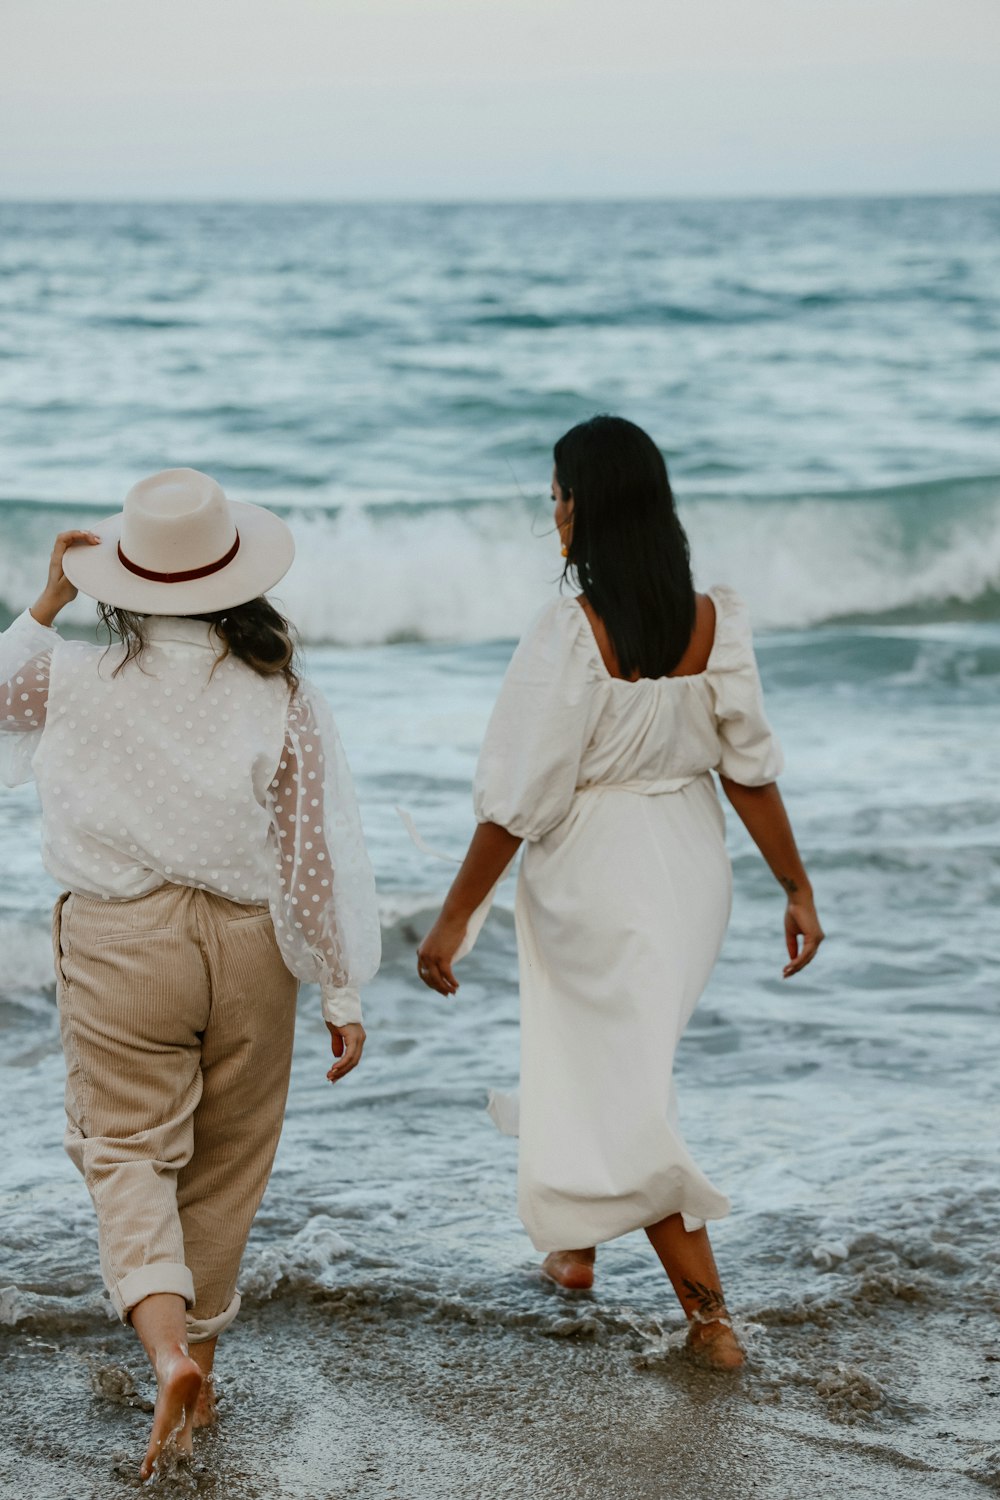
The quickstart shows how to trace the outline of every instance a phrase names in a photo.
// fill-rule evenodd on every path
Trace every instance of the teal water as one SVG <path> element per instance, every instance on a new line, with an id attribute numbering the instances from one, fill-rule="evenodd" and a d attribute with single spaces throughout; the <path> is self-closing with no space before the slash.
<path id="1" fill-rule="evenodd" d="M 830 937 L 818 963 L 792 985 L 782 984 L 781 897 L 739 828 L 730 828 L 737 896 L 728 948 L 681 1051 L 681 1109 L 692 1150 L 735 1203 L 715 1236 L 732 1300 L 756 1337 L 763 1367 L 840 1422 L 824 1371 L 840 1365 L 872 1439 L 940 1466 L 970 1464 L 999 1434 L 928 1381 L 927 1339 L 947 1327 L 973 1370 L 997 1295 L 998 973 L 1000 652 L 1000 198 L 504 207 L 0 206 L 0 613 L 7 619 L 35 597 L 53 530 L 113 512 L 133 479 L 168 464 L 193 464 L 288 515 L 301 551 L 281 594 L 305 636 L 310 667 L 332 698 L 356 771 L 382 895 L 387 959 L 368 1001 L 370 1045 L 363 1069 L 331 1097 L 321 1075 L 324 1034 L 306 993 L 286 1133 L 246 1268 L 247 1302 L 351 1286 L 387 1317 L 483 1319 L 517 1339 L 567 1332 L 567 1306 L 542 1294 L 514 1210 L 514 1153 L 483 1115 L 486 1090 L 516 1077 L 516 976 L 508 893 L 449 1006 L 415 986 L 412 953 L 449 876 L 410 845 L 394 809 L 406 805 L 429 840 L 458 855 L 471 827 L 469 785 L 479 738 L 515 636 L 554 588 L 559 565 L 547 502 L 552 440 L 593 410 L 619 410 L 647 426 L 665 448 L 701 582 L 730 581 L 750 599 L 772 717 L 787 747 L 785 790 Z M 46 931 L 53 890 L 39 867 L 34 796 L 29 787 L 0 798 L 0 1058 L 9 1148 L 0 1163 L 4 1242 L 0 1322 L 49 1333 L 103 1320 L 91 1210 L 60 1148 L 61 1070 Z M 576 1311 L 578 1336 L 629 1342 L 655 1362 L 674 1312 L 644 1245 L 634 1236 L 603 1251 L 601 1291 Z M 89 629 L 89 606 L 78 605 L 70 624 Z"/>
<path id="2" fill-rule="evenodd" d="M 649 429 L 665 449 L 704 578 L 727 577 L 747 591 L 761 624 L 795 626 L 852 614 L 949 609 L 994 614 L 1000 562 L 1000 197 L 852 201 L 424 207 L 0 205 L 0 609 L 16 607 L 54 523 L 113 511 L 134 477 L 177 462 L 208 469 L 237 494 L 286 509 L 303 542 L 285 592 L 311 638 L 365 643 L 407 636 L 469 640 L 515 636 L 552 571 L 531 530 L 544 530 L 551 443 L 565 427 L 596 410 L 622 410 Z"/>

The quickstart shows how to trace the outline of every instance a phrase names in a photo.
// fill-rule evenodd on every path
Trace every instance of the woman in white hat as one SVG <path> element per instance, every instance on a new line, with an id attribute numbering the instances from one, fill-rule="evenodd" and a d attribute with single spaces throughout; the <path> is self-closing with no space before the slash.
<path id="1" fill-rule="evenodd" d="M 0 774 L 9 785 L 34 775 L 42 802 L 43 862 L 65 891 L 55 907 L 53 929 L 60 1021 L 67 1067 L 67 1150 L 84 1177 L 97 1211 L 102 1272 L 116 1312 L 138 1332 L 155 1371 L 159 1395 L 141 1477 L 149 1477 L 166 1444 L 190 1452 L 192 1428 L 215 1418 L 210 1374 L 217 1337 L 238 1312 L 237 1272 L 249 1229 L 266 1186 L 281 1128 L 290 1067 L 297 982 L 318 981 L 335 1058 L 327 1077 L 336 1082 L 358 1064 L 365 1040 L 358 992 L 379 966 L 379 930 L 373 882 L 350 777 L 332 717 L 322 697 L 295 673 L 290 626 L 263 595 L 288 571 L 295 550 L 287 526 L 265 508 L 230 501 L 211 477 L 177 468 L 142 481 L 129 492 L 122 512 L 88 532 L 66 531 L 56 540 L 45 589 L 0 639 Z M 113 643 L 107 648 L 59 638 L 53 621 L 79 589 L 95 598 Z"/>

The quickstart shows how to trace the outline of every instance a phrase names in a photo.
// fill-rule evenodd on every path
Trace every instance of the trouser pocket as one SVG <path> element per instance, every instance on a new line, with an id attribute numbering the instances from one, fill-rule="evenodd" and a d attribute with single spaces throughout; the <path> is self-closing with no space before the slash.
<path id="1" fill-rule="evenodd" d="M 68 982 L 63 962 L 69 951 L 66 919 L 67 915 L 66 907 L 72 893 L 64 892 L 58 899 L 54 906 L 52 918 L 52 939 L 54 967 L 58 986 L 67 984 Z"/>

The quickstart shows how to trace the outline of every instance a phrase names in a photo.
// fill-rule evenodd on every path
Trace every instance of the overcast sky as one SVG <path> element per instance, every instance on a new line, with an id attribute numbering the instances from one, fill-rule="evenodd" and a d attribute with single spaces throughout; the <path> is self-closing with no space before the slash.
<path id="1" fill-rule="evenodd" d="M 0 0 L 0 197 L 490 198 L 1000 189 L 1000 0 Z"/>

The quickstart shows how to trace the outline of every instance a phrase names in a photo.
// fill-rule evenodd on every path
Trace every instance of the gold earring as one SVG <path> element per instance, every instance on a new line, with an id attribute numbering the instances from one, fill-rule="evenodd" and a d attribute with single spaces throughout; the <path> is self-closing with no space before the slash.
<path id="1" fill-rule="evenodd" d="M 563 558 L 568 557 L 568 547 L 564 544 L 561 549 L 561 554 Z"/>

